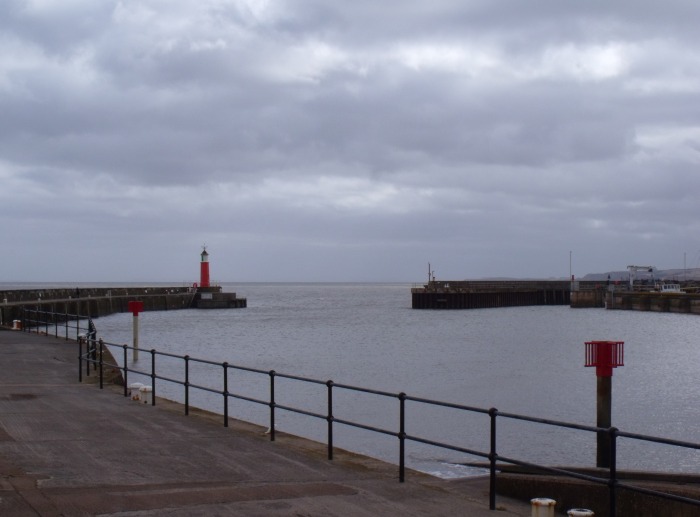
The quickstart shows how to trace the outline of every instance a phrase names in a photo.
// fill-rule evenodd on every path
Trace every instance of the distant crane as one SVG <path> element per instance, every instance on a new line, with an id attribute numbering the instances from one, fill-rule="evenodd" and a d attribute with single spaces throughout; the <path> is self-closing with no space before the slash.
<path id="1" fill-rule="evenodd" d="M 634 290 L 634 282 L 635 276 L 637 271 L 644 271 L 652 273 L 657 268 L 654 266 L 648 266 L 628 265 L 627 268 L 629 271 L 629 276 L 630 290 Z"/>

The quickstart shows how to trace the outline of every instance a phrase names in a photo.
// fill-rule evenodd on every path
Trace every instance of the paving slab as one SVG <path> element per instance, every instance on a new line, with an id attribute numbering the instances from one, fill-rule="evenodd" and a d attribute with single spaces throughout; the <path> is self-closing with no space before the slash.
<path id="1" fill-rule="evenodd" d="M 72 340 L 0 329 L 0 515 L 22 516 L 153 516 L 157 515 L 178 516 L 425 516 L 530 516 L 530 504 L 499 496 L 497 511 L 488 510 L 488 480 L 484 478 L 445 480 L 408 470 L 405 483 L 399 483 L 397 466 L 338 449 L 332 462 L 327 460 L 325 445 L 279 432 L 272 443 L 261 427 L 231 419 L 225 428 L 221 416 L 194 409 L 185 417 L 182 405 L 158 398 L 156 406 L 136 403 L 123 396 L 122 386 L 106 385 L 101 391 L 95 382 L 95 376 L 78 383 L 78 345 Z"/>

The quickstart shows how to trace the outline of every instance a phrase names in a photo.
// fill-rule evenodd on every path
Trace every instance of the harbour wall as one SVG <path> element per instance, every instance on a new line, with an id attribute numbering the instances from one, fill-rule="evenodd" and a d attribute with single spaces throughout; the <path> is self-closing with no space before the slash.
<path id="1" fill-rule="evenodd" d="M 625 286 L 594 281 L 432 281 L 420 287 L 411 288 L 412 302 L 412 309 L 470 309 L 546 305 L 568 305 L 572 308 L 606 308 L 610 310 L 629 310 L 696 314 L 700 314 L 700 296 L 694 283 L 686 286 L 688 292 L 671 293 L 646 290 L 628 291 Z"/>
<path id="2" fill-rule="evenodd" d="M 412 287 L 412 309 L 472 309 L 540 305 L 570 305 L 571 282 L 567 281 L 517 281 L 432 281 L 420 287 Z"/>
<path id="3" fill-rule="evenodd" d="M 671 293 L 649 292 L 625 291 L 610 291 L 606 293 L 605 306 L 608 310 L 628 310 L 679 313 L 696 314 L 700 315 L 700 294 L 694 293 Z"/>
<path id="4" fill-rule="evenodd" d="M 243 298 L 238 298 L 235 293 L 223 293 L 220 286 L 213 286 L 211 287 L 199 287 L 193 302 L 193 306 L 199 309 L 215 309 L 238 308 L 243 308 L 247 307 L 247 299 Z"/>
<path id="5" fill-rule="evenodd" d="M 116 313 L 129 312 L 128 301 L 143 301 L 143 311 L 181 310 L 193 307 L 198 294 L 196 289 L 189 287 L 129 287 L 127 288 L 91 288 L 14 290 L 0 291 L 0 325 L 10 326 L 13 320 L 20 319 L 23 307 L 86 317 L 95 318 Z"/>
<path id="6" fill-rule="evenodd" d="M 599 288 L 593 289 L 571 291 L 570 296 L 570 304 L 571 308 L 604 308 L 605 304 L 606 290 Z"/>

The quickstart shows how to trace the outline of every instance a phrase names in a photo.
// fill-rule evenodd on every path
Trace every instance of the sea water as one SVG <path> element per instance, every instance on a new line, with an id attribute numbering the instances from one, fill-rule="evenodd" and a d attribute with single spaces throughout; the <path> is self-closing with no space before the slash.
<path id="1" fill-rule="evenodd" d="M 128 367 L 150 372 L 150 349 L 259 369 L 429 399 L 593 426 L 596 418 L 596 369 L 584 367 L 584 342 L 594 340 L 625 341 L 625 365 L 613 371 L 613 425 L 626 431 L 700 443 L 697 370 L 700 363 L 700 318 L 692 315 L 544 306 L 454 311 L 412 310 L 409 284 L 225 284 L 223 289 L 248 299 L 248 308 L 233 310 L 186 310 L 142 313 L 139 317 L 141 355 L 136 364 L 128 353 Z M 595 434 L 549 427 L 500 418 L 498 422 L 498 454 L 529 461 L 554 465 L 595 465 Z M 406 433 L 486 453 L 489 449 L 489 417 L 407 401 L 406 406 Z M 700 453 L 620 439 L 618 467 L 650 470 L 700 472 Z M 334 389 L 334 416 L 398 433 L 398 399 Z M 468 475 L 479 471 L 461 465 L 485 460 L 478 457 L 408 441 L 407 466 L 442 476 Z M 334 446 L 398 463 L 398 438 L 336 424 Z M 276 379 L 276 402 L 325 415 L 327 386 Z M 327 421 L 278 409 L 276 429 L 326 442 Z M 132 343 L 132 314 L 119 314 L 96 319 L 98 335 L 110 343 Z M 229 391 L 267 401 L 269 376 L 230 371 Z M 229 416 L 265 425 L 270 421 L 268 407 L 231 398 Z M 222 390 L 222 368 L 191 363 L 190 382 Z M 223 414 L 223 396 L 191 389 L 190 403 Z M 183 362 L 157 356 L 158 374 L 184 380 Z M 184 401 L 183 386 L 157 380 L 157 395 Z"/>

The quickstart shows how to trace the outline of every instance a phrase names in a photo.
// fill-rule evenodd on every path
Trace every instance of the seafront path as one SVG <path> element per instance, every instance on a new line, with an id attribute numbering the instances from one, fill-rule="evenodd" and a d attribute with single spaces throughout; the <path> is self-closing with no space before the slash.
<path id="1" fill-rule="evenodd" d="M 0 515 L 16 516 L 151 515 L 186 516 L 455 516 L 530 516 L 530 504 L 498 496 L 498 511 L 488 510 L 488 479 L 443 480 L 408 470 L 405 483 L 398 483 L 397 466 L 337 450 L 333 461 L 327 461 L 324 445 L 278 432 L 272 443 L 262 428 L 231 419 L 228 428 L 222 425 L 221 416 L 193 410 L 185 417 L 182 405 L 158 399 L 155 407 L 129 400 L 120 386 L 108 385 L 101 391 L 93 379 L 78 383 L 77 343 L 47 336 L 0 329 Z"/>

